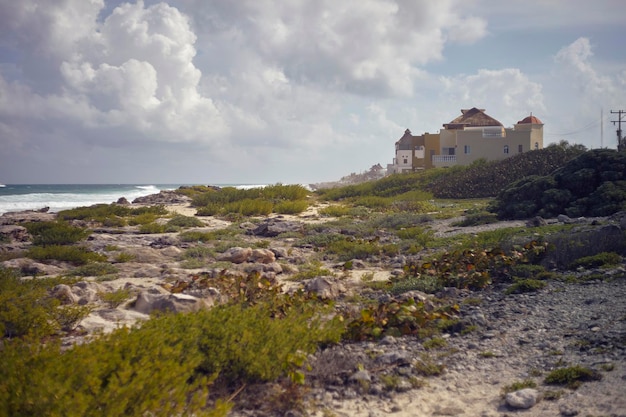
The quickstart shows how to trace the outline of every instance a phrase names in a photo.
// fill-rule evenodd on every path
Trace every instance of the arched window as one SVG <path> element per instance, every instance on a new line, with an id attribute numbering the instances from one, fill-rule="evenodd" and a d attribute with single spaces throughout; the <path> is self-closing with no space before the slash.
<path id="1" fill-rule="evenodd" d="M 505 154 L 509 154 L 509 147 L 508 145 L 504 145 L 503 152 Z"/>
<path id="2" fill-rule="evenodd" d="M 534 147 L 535 150 L 538 150 L 539 149 L 539 145 L 538 142 L 535 142 Z"/>

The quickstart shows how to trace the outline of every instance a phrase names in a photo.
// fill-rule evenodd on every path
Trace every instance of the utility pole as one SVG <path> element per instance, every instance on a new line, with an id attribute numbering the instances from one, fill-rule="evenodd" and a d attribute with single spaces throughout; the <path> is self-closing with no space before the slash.
<path id="1" fill-rule="evenodd" d="M 616 123 L 618 127 L 617 132 L 617 147 L 618 151 L 626 150 L 626 142 L 622 134 L 622 130 L 621 126 L 623 117 L 626 116 L 626 111 L 622 110 L 615 111 L 611 110 L 610 113 L 618 115 L 618 119 L 614 121 L 610 121 L 615 125 Z M 626 123 L 626 121 L 623 122 Z"/>

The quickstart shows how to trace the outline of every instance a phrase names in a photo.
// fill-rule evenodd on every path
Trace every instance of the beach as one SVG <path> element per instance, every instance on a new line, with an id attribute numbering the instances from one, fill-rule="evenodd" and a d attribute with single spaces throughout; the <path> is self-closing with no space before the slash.
<path id="1" fill-rule="evenodd" d="M 444 301 L 459 306 L 459 319 L 473 329 L 466 333 L 448 332 L 420 341 L 413 336 L 387 336 L 382 339 L 340 344 L 310 355 L 303 401 L 310 416 L 474 416 L 497 417 L 519 412 L 526 416 L 566 415 L 626 415 L 626 400 L 623 393 L 626 377 L 626 304 L 626 279 L 569 284 L 555 280 L 539 293 L 506 295 L 504 286 L 477 291 L 451 289 L 434 295 L 414 291 L 405 295 L 427 303 Z M 201 233 L 237 228 L 244 231 L 233 242 L 231 248 L 206 260 L 202 267 L 192 267 L 183 255 L 193 248 L 213 245 L 181 240 L 178 232 L 145 234 L 138 233 L 138 226 L 96 227 L 86 243 L 90 249 L 113 260 L 124 254 L 128 261 L 115 264 L 118 272 L 108 280 L 85 276 L 84 285 L 65 288 L 67 297 L 77 303 L 85 300 L 96 307 L 80 324 L 79 331 L 65 336 L 64 345 L 69 347 L 99 332 L 109 332 L 123 325 L 131 326 L 149 319 L 149 314 L 166 300 L 174 311 L 192 311 L 220 302 L 213 292 L 191 291 L 185 295 L 171 292 L 173 287 L 199 274 L 218 276 L 218 268 L 234 275 L 257 271 L 290 291 L 307 288 L 322 297 L 332 297 L 338 305 L 347 308 L 359 297 L 384 297 L 373 294 L 367 282 L 388 280 L 397 273 L 399 258 L 379 258 L 356 262 L 348 271 L 340 263 L 331 260 L 322 262 L 330 274 L 297 281 L 290 279 L 318 256 L 314 248 L 296 244 L 295 233 L 307 225 L 333 224 L 334 218 L 318 214 L 328 203 L 317 203 L 298 215 L 272 215 L 235 222 L 210 216 L 195 216 L 197 210 L 188 203 L 167 203 L 163 223 L 174 214 L 197 218 L 203 223 L 190 231 Z M 558 363 L 605 369 L 600 380 L 585 383 L 577 389 L 546 385 L 543 381 Z M 432 220 L 424 226 L 439 236 L 473 235 L 483 231 L 524 226 L 524 221 L 503 222 L 466 228 L 454 226 L 456 219 Z M 33 271 L 40 277 L 63 275 L 69 265 L 47 265 L 19 257 L 2 262 L 4 267 Z M 18 227 L 24 221 L 46 221 L 54 219 L 55 213 L 13 212 L 0 216 L 2 227 Z M 240 393 L 232 417 L 272 415 L 271 411 L 248 408 L 247 403 L 254 404 L 252 390 Z M 97 295 L 121 289 L 129 291 L 133 299 L 112 309 L 102 305 Z M 525 392 L 529 399 L 519 403 L 505 397 L 507 388 L 525 380 L 535 384 Z M 18 251 L 28 243 L 14 239 L 3 245 L 3 251 Z M 439 371 L 427 376 L 422 368 L 426 357 L 436 362 Z M 271 226 L 294 231 L 272 237 Z M 602 274 L 624 275 L 624 264 Z M 595 219 L 599 225 L 612 224 L 610 219 Z M 126 207 L 146 207 L 151 205 L 144 203 Z"/>

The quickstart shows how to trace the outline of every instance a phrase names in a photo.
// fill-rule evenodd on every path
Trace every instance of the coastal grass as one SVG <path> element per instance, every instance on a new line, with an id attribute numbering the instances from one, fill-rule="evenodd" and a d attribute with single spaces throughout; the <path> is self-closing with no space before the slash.
<path id="1" fill-rule="evenodd" d="M 122 205 L 114 204 L 97 204 L 87 207 L 80 207 L 72 209 L 60 211 L 57 215 L 58 219 L 66 221 L 73 220 L 79 220 L 97 222 L 110 227 L 119 227 L 127 225 L 129 220 L 137 217 L 142 216 L 146 217 L 150 215 L 159 217 L 168 215 L 168 213 L 164 206 L 160 205 L 139 207 L 133 208 Z"/>
<path id="2" fill-rule="evenodd" d="M 55 415 L 61 413 L 68 416 L 109 415 L 146 416 L 192 415 L 225 416 L 232 404 L 217 398 L 240 386 L 287 378 L 296 386 L 303 382 L 306 358 L 320 346 L 337 343 L 344 332 L 345 322 L 331 316 L 332 305 L 300 294 L 288 295 L 265 286 L 253 276 L 239 282 L 230 303 L 194 313 L 180 314 L 162 313 L 137 326 L 120 328 L 108 334 L 102 334 L 87 343 L 61 348 L 58 330 L 71 331 L 91 309 L 87 308 L 59 307 L 59 300 L 49 297 L 48 293 L 53 286 L 69 280 L 23 280 L 13 271 L 0 268 L 0 326 L 3 347 L 0 351 L 0 415 Z M 126 288 L 99 296 L 113 309 L 130 299 Z M 227 390 L 217 396 L 209 397 L 207 389 L 211 382 Z M 47 336 L 46 343 L 41 344 L 42 336 Z"/>
<path id="3" fill-rule="evenodd" d="M 70 225 L 66 222 L 62 221 L 52 221 L 48 222 L 34 222 L 26 223 L 25 226 L 28 231 L 33 237 L 33 244 L 39 246 L 62 245 L 70 245 L 84 239 L 89 236 L 91 232 L 84 228 L 76 227 Z"/>
<path id="4" fill-rule="evenodd" d="M 584 382 L 593 381 L 602 379 L 602 376 L 599 372 L 589 368 L 578 365 L 562 368 L 558 368 L 550 372 L 546 377 L 544 381 L 546 384 L 555 385 L 564 385 L 571 389 L 576 389 Z"/>
<path id="5" fill-rule="evenodd" d="M 81 246 L 53 245 L 47 246 L 32 246 L 27 250 L 25 254 L 27 257 L 44 263 L 54 261 L 58 261 L 67 262 L 77 266 L 81 265 L 85 265 L 91 262 L 106 262 L 107 260 L 106 256 L 94 252 L 85 247 Z"/>
<path id="6" fill-rule="evenodd" d="M 230 216 L 234 215 L 251 216 L 267 215 L 273 212 L 284 214 L 297 214 L 307 209 L 309 204 L 307 200 L 310 191 L 300 185 L 287 185 L 277 184 L 268 186 L 246 189 L 240 189 L 233 187 L 225 187 L 218 190 L 210 189 L 205 192 L 196 192 L 192 198 L 191 205 L 197 208 L 197 216 Z"/>

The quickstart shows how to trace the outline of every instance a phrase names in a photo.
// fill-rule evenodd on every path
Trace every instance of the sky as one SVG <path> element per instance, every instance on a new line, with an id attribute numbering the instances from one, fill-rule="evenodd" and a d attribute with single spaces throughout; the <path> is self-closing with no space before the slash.
<path id="1" fill-rule="evenodd" d="M 532 113 L 544 123 L 544 145 L 564 140 L 591 148 L 616 147 L 615 110 L 626 110 L 626 3 L 622 0 L 172 0 L 161 1 L 71 0 L 0 0 L 0 184 L 80 183 L 205 184 L 285 184 L 330 181 L 392 162 L 395 143 L 408 127 L 414 134 L 433 133 L 461 114 L 460 109 L 479 107 L 508 127 Z"/>

